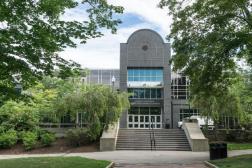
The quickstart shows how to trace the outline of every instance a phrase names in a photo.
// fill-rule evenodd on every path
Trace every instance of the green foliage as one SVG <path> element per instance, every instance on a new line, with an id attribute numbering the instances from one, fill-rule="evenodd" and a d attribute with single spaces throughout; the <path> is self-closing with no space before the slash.
<path id="1" fill-rule="evenodd" d="M 38 138 L 37 133 L 29 131 L 25 132 L 23 132 L 22 135 L 22 140 L 25 150 L 29 150 L 34 149 L 37 143 Z"/>
<path id="2" fill-rule="evenodd" d="M 252 60 L 252 9 L 251 7 L 252 3 L 250 0 L 197 0 L 193 1 L 173 0 L 161 0 L 160 5 L 161 8 L 169 7 L 169 13 L 173 18 L 172 28 L 169 37 L 171 39 L 174 52 L 171 62 L 173 63 L 174 71 L 179 70 L 189 77 L 190 81 L 190 88 L 193 104 L 199 107 L 203 115 L 208 116 L 218 121 L 221 116 L 225 116 L 237 118 L 241 123 L 246 118 L 246 114 L 244 110 L 244 105 L 246 101 L 240 93 L 241 90 L 248 92 L 236 86 L 240 83 L 240 78 L 237 61 L 241 60 L 251 66 Z"/>
<path id="3" fill-rule="evenodd" d="M 250 154 L 246 154 L 248 155 L 243 155 L 231 157 L 229 157 L 225 159 L 219 159 L 210 161 L 210 162 L 218 167 L 225 168 L 246 168 L 244 167 L 248 168 L 251 167 L 252 161 L 252 155 Z"/>
<path id="4" fill-rule="evenodd" d="M 7 101 L 4 105 L 0 107 L 0 129 L 6 131 L 4 130 L 14 129 L 19 132 L 26 131 L 35 132 L 39 133 L 37 137 L 41 139 L 41 141 L 51 141 L 50 137 L 42 137 L 43 132 L 37 130 L 40 122 L 46 122 L 59 123 L 63 116 L 70 114 L 73 122 L 77 122 L 76 113 L 82 113 L 83 115 L 81 122 L 87 126 L 83 140 L 88 142 L 96 140 L 99 138 L 104 128 L 106 129 L 111 124 L 117 122 L 122 112 L 129 107 L 128 94 L 115 91 L 108 87 L 99 85 L 86 85 L 82 83 L 78 77 L 73 77 L 65 80 L 54 77 L 44 77 L 42 81 L 37 83 L 36 85 L 24 91 L 24 95 L 27 97 L 26 101 Z M 22 141 L 28 145 L 27 149 L 29 149 L 32 144 L 32 138 L 28 138 L 28 142 Z M 77 137 L 76 143 L 73 144 L 81 145 Z M 77 131 L 76 135 L 81 134 Z"/>
<path id="5" fill-rule="evenodd" d="M 91 140 L 96 140 L 100 135 L 104 127 L 106 129 L 111 124 L 117 122 L 122 112 L 129 107 L 128 95 L 125 93 L 119 93 L 111 89 L 111 88 L 99 85 L 88 85 L 83 88 L 78 90 L 78 92 L 69 93 L 65 95 L 57 105 L 58 111 L 65 114 L 70 113 L 74 120 L 76 116 L 76 113 L 83 112 L 84 116 L 84 120 L 83 122 L 88 124 L 87 126 L 88 130 L 88 134 Z"/>
<path id="6" fill-rule="evenodd" d="M 4 159 L 0 160 L 0 163 L 1 167 L 6 168 L 35 168 L 33 167 L 40 168 L 73 168 L 71 167 L 78 168 L 104 168 L 108 166 L 111 162 L 110 161 L 89 159 L 82 157 L 69 157 L 62 156 L 58 157 L 29 157 L 25 158 L 9 159 Z"/>
<path id="7" fill-rule="evenodd" d="M 226 93 L 230 85 L 233 84 L 237 71 L 236 61 L 240 59 L 248 63 L 252 63 L 252 33 L 252 19 L 251 8 L 252 2 L 249 0 L 197 0 L 193 1 L 173 0 L 161 0 L 160 5 L 163 8 L 168 7 L 171 15 L 174 21 L 172 27 L 169 37 L 172 41 L 172 46 L 175 54 L 172 58 L 172 62 L 175 70 L 182 70 L 191 79 L 191 90 L 192 94 L 197 94 L 202 92 L 208 96 L 213 95 L 219 96 Z"/>
<path id="8" fill-rule="evenodd" d="M 0 93 L 6 97 L 10 96 L 13 91 L 14 83 L 11 75 L 18 72 L 22 73 L 22 85 L 26 88 L 28 87 L 44 74 L 52 74 L 55 68 L 59 69 L 58 76 L 64 79 L 74 74 L 80 70 L 80 65 L 72 61 L 67 61 L 60 57 L 56 54 L 68 47 L 77 47 L 76 40 L 84 43 L 89 39 L 102 36 L 101 29 L 104 28 L 110 29 L 112 33 L 116 33 L 116 27 L 121 21 L 117 19 L 114 19 L 114 14 L 119 14 L 123 12 L 123 8 L 121 7 L 108 4 L 106 0 L 84 0 L 82 1 L 72 0 L 5 0 L 0 2 L 0 12 L 1 10 L 0 21 L 1 25 L 0 32 L 0 39 L 1 43 L 0 50 Z M 66 10 L 72 9 L 80 6 L 84 6 L 89 18 L 83 22 L 79 22 L 74 20 L 65 21 L 61 17 Z"/>
<path id="9" fill-rule="evenodd" d="M 15 130 L 9 130 L 5 132 L 1 132 L 0 135 L 0 148 L 9 148 L 16 144 L 18 139 L 17 134 Z"/>
<path id="10" fill-rule="evenodd" d="M 40 140 L 42 144 L 42 145 L 47 146 L 51 146 L 52 143 L 55 142 L 56 139 L 55 134 L 51 133 L 45 133 L 41 135 L 40 136 Z"/>
<path id="11" fill-rule="evenodd" d="M 32 130 L 36 127 L 37 127 L 39 121 L 39 117 L 38 113 L 34 107 L 23 102 L 17 102 L 10 100 L 11 101 L 7 101 L 0 109 L 0 125 L 6 129 L 14 129 L 18 131 L 27 130 Z"/>
<path id="12" fill-rule="evenodd" d="M 87 144 L 90 142 L 90 139 L 87 132 L 87 129 L 83 128 L 76 128 L 74 129 L 69 129 L 66 133 L 66 138 L 68 142 L 71 146 L 79 146 Z"/>
<path id="13" fill-rule="evenodd" d="M 228 92 L 225 94 L 219 96 L 215 96 L 215 95 L 210 96 L 203 94 L 197 94 L 193 96 L 192 101 L 193 106 L 200 109 L 201 115 L 213 119 L 214 122 L 217 126 L 217 123 L 222 122 L 223 117 L 231 117 L 237 119 L 238 119 L 239 123 L 245 122 L 244 121 L 244 113 L 242 110 L 239 95 L 235 94 L 230 88 Z"/>

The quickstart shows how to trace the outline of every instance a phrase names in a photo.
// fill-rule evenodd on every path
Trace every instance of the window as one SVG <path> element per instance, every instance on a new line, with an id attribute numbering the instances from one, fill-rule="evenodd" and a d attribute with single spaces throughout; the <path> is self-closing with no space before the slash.
<path id="1" fill-rule="evenodd" d="M 153 115 L 160 115 L 161 113 L 161 108 L 159 107 L 150 107 L 150 114 Z"/>
<path id="2" fill-rule="evenodd" d="M 137 107 L 131 107 L 128 112 L 130 114 L 139 114 L 139 108 Z"/>
<path id="3" fill-rule="evenodd" d="M 172 98 L 175 99 L 188 99 L 189 97 L 189 81 L 188 77 L 184 76 L 181 74 L 173 74 L 173 77 L 171 85 L 172 94 Z"/>
<path id="4" fill-rule="evenodd" d="M 184 118 L 194 116 L 199 116 L 200 114 L 199 115 L 199 110 L 197 109 L 180 109 L 180 120 L 181 122 Z"/>
<path id="5" fill-rule="evenodd" d="M 161 89 L 162 88 L 129 88 L 128 91 L 128 93 L 131 93 L 130 98 L 133 99 L 158 99 L 162 98 Z"/>
<path id="6" fill-rule="evenodd" d="M 145 115 L 149 115 L 149 108 L 147 107 L 141 107 L 140 110 L 140 114 Z"/>
<path id="7" fill-rule="evenodd" d="M 161 69 L 128 69 L 128 81 L 132 82 L 136 82 L 140 81 L 145 82 L 143 81 L 154 82 L 162 82 L 163 80 L 163 70 Z"/>
<path id="8" fill-rule="evenodd" d="M 136 115 L 161 115 L 161 107 L 132 107 L 128 110 L 128 114 L 133 115 L 131 114 Z M 133 118 L 130 118 L 130 122 L 132 119 Z"/>

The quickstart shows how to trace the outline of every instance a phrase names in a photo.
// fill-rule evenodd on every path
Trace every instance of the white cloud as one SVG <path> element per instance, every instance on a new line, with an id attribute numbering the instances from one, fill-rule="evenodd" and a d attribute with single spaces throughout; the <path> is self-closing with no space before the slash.
<path id="1" fill-rule="evenodd" d="M 80 45 L 76 48 L 68 48 L 63 52 L 60 53 L 61 56 L 66 59 L 70 59 L 76 61 L 84 67 L 91 68 L 119 68 L 120 47 L 120 43 L 125 43 L 130 35 L 135 31 L 139 29 L 146 28 L 157 30 L 164 38 L 170 31 L 171 18 L 166 15 L 167 11 L 157 8 L 158 0 L 108 0 L 111 4 L 123 6 L 125 10 L 123 15 L 132 14 L 137 16 L 141 18 L 145 23 L 140 23 L 126 27 L 119 28 L 117 34 L 111 34 L 109 30 L 104 30 L 104 37 L 89 40 L 86 44 Z M 69 11 L 65 14 L 68 19 L 74 19 L 80 21 L 86 18 L 84 12 L 76 8 L 75 11 Z"/>
<path id="2" fill-rule="evenodd" d="M 170 30 L 170 25 L 172 21 L 172 18 L 167 15 L 168 12 L 166 10 L 158 8 L 157 6 L 160 0 L 109 0 L 107 1 L 115 5 L 119 5 L 124 7 L 125 9 L 124 14 L 126 13 L 130 13 L 135 14 L 139 16 L 145 20 L 145 21 L 149 22 L 158 27 L 161 29 L 161 33 L 169 34 Z"/>

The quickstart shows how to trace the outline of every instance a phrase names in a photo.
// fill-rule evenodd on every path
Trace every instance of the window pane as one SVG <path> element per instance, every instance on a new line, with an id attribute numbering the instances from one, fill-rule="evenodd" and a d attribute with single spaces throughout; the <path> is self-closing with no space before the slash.
<path id="1" fill-rule="evenodd" d="M 128 81 L 134 81 L 134 78 L 132 77 L 128 77 Z"/>
<path id="2" fill-rule="evenodd" d="M 161 89 L 157 89 L 157 98 L 161 98 Z"/>
<path id="3" fill-rule="evenodd" d="M 130 114 L 138 114 L 139 112 L 139 108 L 137 107 L 131 107 L 128 112 Z"/>
<path id="4" fill-rule="evenodd" d="M 152 70 L 151 72 L 151 76 L 156 76 L 156 71 L 158 70 Z"/>
<path id="5" fill-rule="evenodd" d="M 134 98 L 139 98 L 139 90 L 138 89 L 134 89 Z"/>
<path id="6" fill-rule="evenodd" d="M 151 98 L 157 98 L 156 89 L 151 89 Z"/>
<path id="7" fill-rule="evenodd" d="M 156 70 L 156 74 L 157 76 L 161 76 L 162 78 L 163 74 L 163 71 L 161 70 Z"/>
<path id="8" fill-rule="evenodd" d="M 138 116 L 134 116 L 134 122 L 138 122 Z"/>
<path id="9" fill-rule="evenodd" d="M 145 115 L 149 115 L 149 108 L 147 107 L 141 107 L 140 110 L 140 114 Z"/>
<path id="10" fill-rule="evenodd" d="M 134 70 L 130 69 L 128 69 L 128 76 L 133 76 L 134 72 Z"/>
<path id="11" fill-rule="evenodd" d="M 128 93 L 130 94 L 129 98 L 133 98 L 134 97 L 133 90 L 134 89 L 128 89 Z"/>
<path id="12" fill-rule="evenodd" d="M 145 76 L 151 76 L 151 70 L 145 70 Z"/>
<path id="13" fill-rule="evenodd" d="M 139 89 L 139 98 L 142 98 L 143 100 L 144 96 L 144 89 Z"/>
<path id="14" fill-rule="evenodd" d="M 145 116 L 145 122 L 149 122 L 149 116 Z"/>
<path id="15" fill-rule="evenodd" d="M 132 122 L 133 120 L 132 116 L 129 116 L 129 122 Z"/>
<path id="16" fill-rule="evenodd" d="M 156 77 L 156 81 L 160 81 L 159 82 L 163 81 L 163 77 Z"/>
<path id="17" fill-rule="evenodd" d="M 139 70 L 140 77 L 141 75 L 142 77 L 145 76 L 145 70 Z"/>
<path id="18" fill-rule="evenodd" d="M 150 98 L 150 90 L 151 89 L 147 88 L 145 90 L 145 98 L 148 99 Z"/>
<path id="19" fill-rule="evenodd" d="M 146 81 L 151 81 L 151 77 L 149 76 L 147 76 L 145 80 Z"/>
<path id="20" fill-rule="evenodd" d="M 151 81 L 156 81 L 156 77 L 155 76 L 151 76 L 150 80 L 151 78 Z"/>
<path id="21" fill-rule="evenodd" d="M 150 114 L 153 115 L 157 115 L 161 114 L 161 108 L 159 107 L 151 107 L 150 110 Z"/>
<path id="22" fill-rule="evenodd" d="M 139 81 L 145 81 L 145 77 L 143 75 L 142 78 L 141 76 Z"/>
<path id="23" fill-rule="evenodd" d="M 144 116 L 140 116 L 140 122 L 144 122 Z"/>
<path id="24" fill-rule="evenodd" d="M 140 70 L 136 69 L 134 71 L 134 76 L 140 76 Z"/>
<path id="25" fill-rule="evenodd" d="M 140 80 L 139 77 L 134 76 L 134 81 L 139 81 Z"/>

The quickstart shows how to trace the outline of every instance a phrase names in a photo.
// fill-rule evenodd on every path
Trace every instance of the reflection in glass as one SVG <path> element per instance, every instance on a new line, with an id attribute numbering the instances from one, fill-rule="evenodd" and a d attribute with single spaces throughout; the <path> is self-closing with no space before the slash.
<path id="1" fill-rule="evenodd" d="M 158 82 L 162 82 L 163 80 L 163 70 L 161 69 L 128 69 L 128 81 L 141 81 Z"/>

